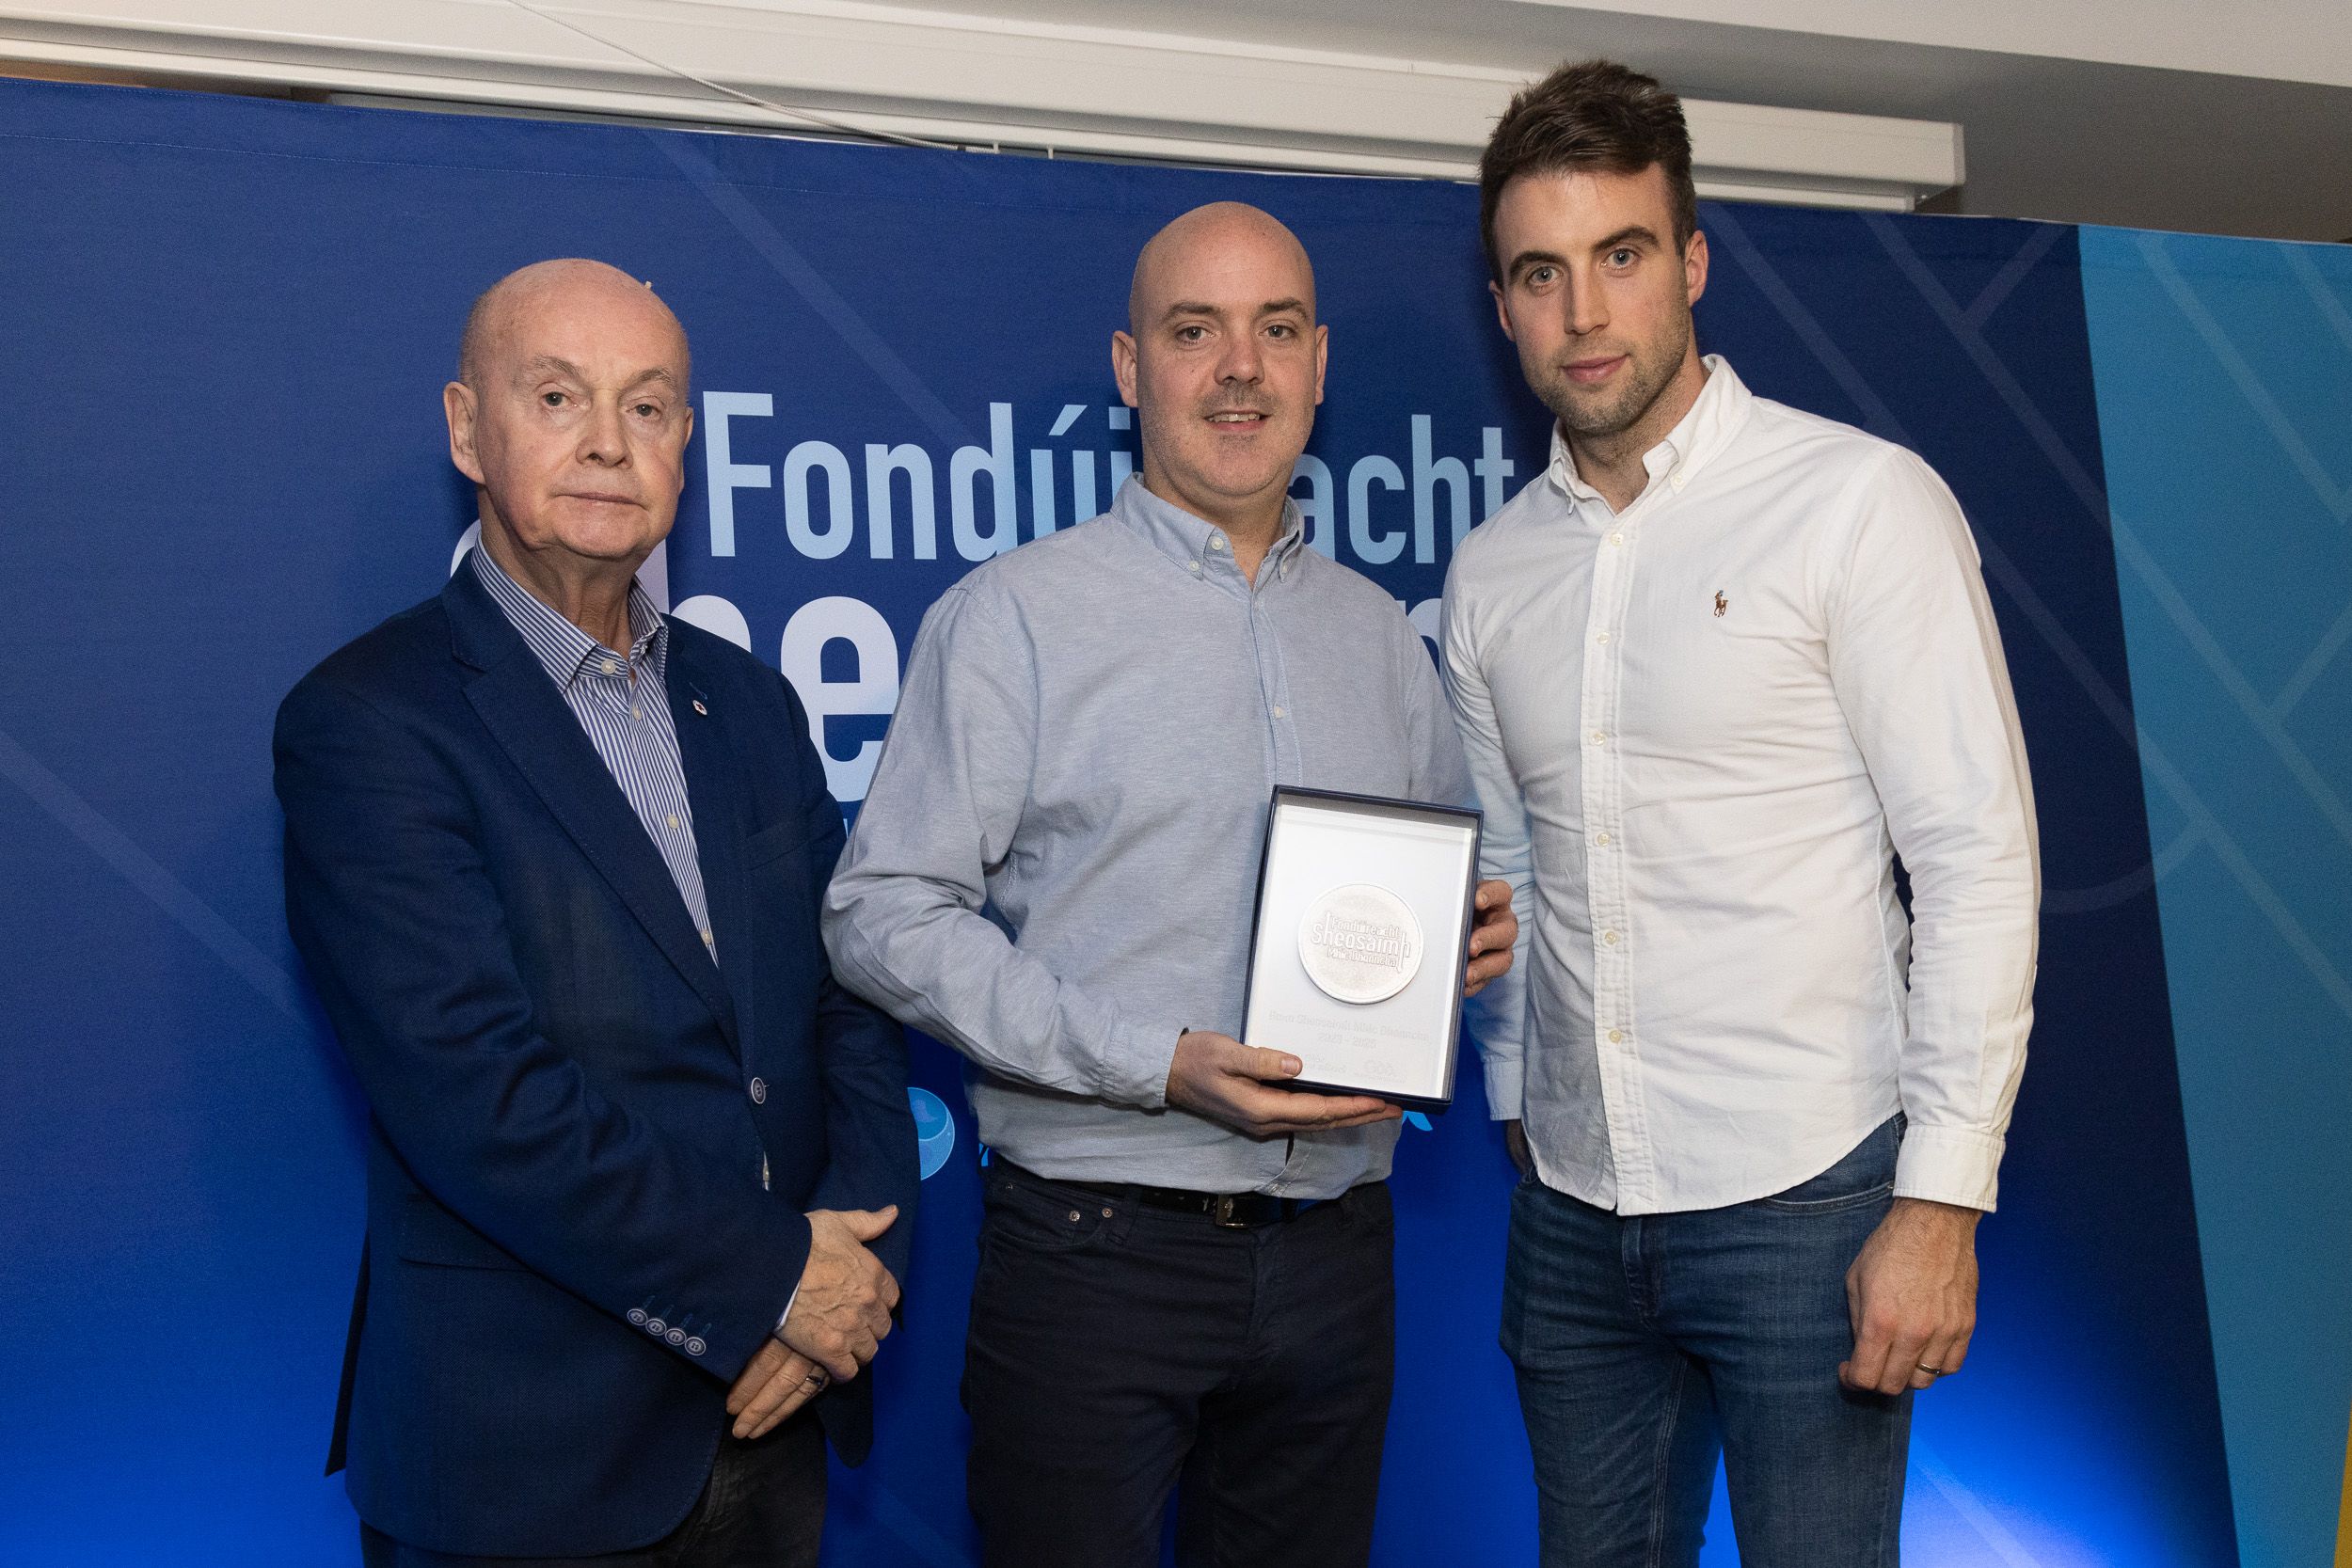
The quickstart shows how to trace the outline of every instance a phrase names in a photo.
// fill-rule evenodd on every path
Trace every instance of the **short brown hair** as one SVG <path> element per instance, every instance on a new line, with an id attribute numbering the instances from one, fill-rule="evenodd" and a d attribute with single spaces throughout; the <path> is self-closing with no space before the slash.
<path id="1" fill-rule="evenodd" d="M 1581 169 L 1632 175 L 1655 165 L 1662 169 L 1668 185 L 1677 250 L 1686 246 L 1697 225 L 1691 144 L 1680 100 L 1654 78 L 1612 61 L 1597 59 L 1564 65 L 1517 95 L 1500 119 L 1480 160 L 1481 235 L 1494 278 L 1502 282 L 1502 260 L 1496 253 L 1494 220 L 1502 190 L 1516 177 Z"/>

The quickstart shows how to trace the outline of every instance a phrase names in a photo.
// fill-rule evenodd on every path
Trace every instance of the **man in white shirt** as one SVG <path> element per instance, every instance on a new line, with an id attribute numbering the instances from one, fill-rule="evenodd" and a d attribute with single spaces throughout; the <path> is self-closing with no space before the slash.
<path id="1" fill-rule="evenodd" d="M 1499 124 L 1482 165 L 1482 216 L 1499 313 L 1531 386 L 1557 417 L 1549 468 L 1463 544 L 1445 589 L 1444 668 L 1486 818 L 1486 874 L 1512 881 L 1529 951 L 1485 996 L 1488 1098 L 1525 1176 L 1514 1197 L 1502 1329 L 1535 1456 L 1545 1565 L 1693 1564 L 1720 1451 L 1746 1568 L 1895 1563 L 1912 1394 L 1962 1369 L 1975 1315 L 1974 1227 L 1990 1209 L 2030 1022 L 2039 881 L 2028 774 L 1997 631 L 1964 517 L 1937 476 L 1907 450 L 1753 395 L 1721 358 L 1698 356 L 1690 310 L 1708 278 L 1680 103 L 1649 77 L 1598 61 L 1565 68 L 1519 95 Z M 1896 854 L 1912 881 L 1909 918 L 1897 890 Z"/>

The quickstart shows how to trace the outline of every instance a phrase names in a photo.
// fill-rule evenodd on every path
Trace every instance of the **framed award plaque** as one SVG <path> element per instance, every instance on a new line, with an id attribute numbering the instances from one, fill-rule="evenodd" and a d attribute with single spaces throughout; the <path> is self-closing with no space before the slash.
<path id="1" fill-rule="evenodd" d="M 1375 1095 L 1407 1106 L 1442 1107 L 1452 1100 L 1469 936 L 1473 920 L 1481 821 L 1478 812 L 1416 802 L 1280 786 L 1273 791 L 1254 917 L 1242 1039 L 1254 1046 L 1287 1052 L 1304 1064 L 1295 1088 Z"/>

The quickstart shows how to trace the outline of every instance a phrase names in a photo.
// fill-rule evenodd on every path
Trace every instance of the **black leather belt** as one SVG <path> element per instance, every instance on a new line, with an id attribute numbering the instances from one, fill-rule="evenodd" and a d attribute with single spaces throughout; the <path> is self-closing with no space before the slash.
<path id="1" fill-rule="evenodd" d="M 1009 1171 L 1030 1180 L 1083 1192 L 1119 1202 L 1125 1202 L 1166 1211 L 1204 1215 L 1217 1227 L 1238 1229 L 1286 1222 L 1316 1205 L 1317 1200 L 1304 1200 L 1262 1194 L 1222 1194 L 1127 1183 L 1089 1181 L 1043 1177 L 998 1157 Z"/>

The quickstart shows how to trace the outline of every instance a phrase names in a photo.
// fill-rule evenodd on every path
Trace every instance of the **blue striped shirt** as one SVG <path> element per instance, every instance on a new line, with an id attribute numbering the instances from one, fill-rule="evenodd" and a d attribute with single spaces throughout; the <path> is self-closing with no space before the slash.
<path id="1" fill-rule="evenodd" d="M 660 853 L 706 949 L 716 954 L 680 754 L 665 689 L 667 626 L 642 587 L 632 582 L 628 603 L 631 642 L 626 656 L 604 646 L 521 586 L 481 547 L 469 551 L 472 568 L 558 689 Z"/>

